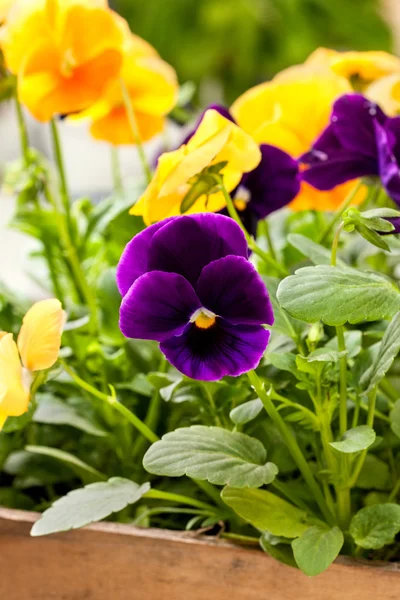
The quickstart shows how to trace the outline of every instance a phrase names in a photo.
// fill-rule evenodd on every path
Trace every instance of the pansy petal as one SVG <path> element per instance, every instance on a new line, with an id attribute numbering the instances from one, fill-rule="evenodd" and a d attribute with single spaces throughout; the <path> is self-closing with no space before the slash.
<path id="1" fill-rule="evenodd" d="M 162 341 L 174 336 L 181 335 L 187 326 L 192 315 L 201 305 L 192 286 L 180 275 L 173 273 L 167 273 L 159 271 L 153 271 L 143 275 L 136 280 L 122 300 L 120 312 L 120 328 L 123 334 L 129 338 L 145 339 Z"/>
<path id="2" fill-rule="evenodd" d="M 19 416 L 26 412 L 28 408 L 30 394 L 28 386 L 25 386 L 23 380 L 23 371 L 16 344 L 13 338 L 12 334 L 6 334 L 0 341 L 0 420 L 4 416 Z"/>
<path id="3" fill-rule="evenodd" d="M 382 183 L 388 194 L 396 203 L 400 205 L 400 172 L 399 165 L 393 150 L 393 146 L 394 146 L 391 132 L 377 123 L 375 125 L 378 149 L 379 149 L 379 172 Z"/>
<path id="4" fill-rule="evenodd" d="M 285 206 L 295 198 L 299 191 L 300 187 L 300 179 L 298 166 L 298 162 L 281 149 L 267 144 L 262 144 L 260 147 L 262 158 L 261 162 L 257 168 L 251 172 L 243 176 L 241 185 L 250 191 L 251 197 L 249 204 L 250 208 L 261 220 L 269 214 Z"/>
<path id="5" fill-rule="evenodd" d="M 355 152 L 343 150 L 333 154 L 328 158 L 318 163 L 314 162 L 310 168 L 301 173 L 301 179 L 319 190 L 325 191 L 330 190 L 343 183 L 364 176 L 373 176 L 378 174 L 378 165 L 376 160 L 368 157 L 363 157 Z"/>
<path id="6" fill-rule="evenodd" d="M 384 124 L 387 118 L 379 107 L 365 97 L 359 94 L 345 94 L 334 103 L 331 120 L 335 134 L 344 149 L 356 152 L 364 156 L 369 156 L 375 158 L 377 153 L 374 127 L 373 123 L 376 121 L 379 123 Z"/>
<path id="7" fill-rule="evenodd" d="M 234 123 L 235 121 L 228 108 L 224 107 L 223 105 L 215 104 L 210 104 L 202 113 L 198 119 L 194 127 L 185 138 L 181 144 L 187 144 L 193 136 L 197 130 L 201 123 L 207 110 L 214 110 L 227 119 Z"/>
<path id="8" fill-rule="evenodd" d="M 225 256 L 232 255 L 247 257 L 248 252 L 246 239 L 241 229 L 233 220 L 226 216 L 210 213 L 202 213 L 190 216 L 183 216 L 165 225 L 154 235 L 149 249 L 148 262 L 148 270 L 158 270 L 182 274 L 194 287 L 204 266 Z"/>
<path id="9" fill-rule="evenodd" d="M 57 360 L 61 342 L 61 337 L 63 326 L 65 322 L 65 314 L 62 308 L 60 301 L 56 299 L 49 299 L 38 302 L 31 307 L 24 317 L 23 322 L 18 338 L 18 347 L 23 364 L 28 370 L 33 371 L 46 369 L 51 367 Z"/>
<path id="10" fill-rule="evenodd" d="M 185 375 L 194 379 L 209 381 L 218 380 L 225 376 L 238 376 L 258 366 L 269 340 L 270 332 L 259 326 L 230 325 L 222 319 L 218 319 L 216 325 L 207 329 L 201 329 L 193 325 L 180 337 L 174 337 L 160 344 L 160 348 L 170 363 Z"/>
<path id="11" fill-rule="evenodd" d="M 148 268 L 148 258 L 149 246 L 153 237 L 158 230 L 163 227 L 173 219 L 169 218 L 154 224 L 148 227 L 134 237 L 126 246 L 117 267 L 116 277 L 118 288 L 123 297 L 137 278 L 147 272 Z"/>
<path id="12" fill-rule="evenodd" d="M 199 298 L 203 306 L 235 325 L 239 324 L 256 325 L 267 324 L 272 325 L 274 320 L 272 307 L 266 287 L 253 265 L 243 257 L 233 256 L 227 256 L 211 263 L 203 269 L 197 283 L 196 290 Z"/>

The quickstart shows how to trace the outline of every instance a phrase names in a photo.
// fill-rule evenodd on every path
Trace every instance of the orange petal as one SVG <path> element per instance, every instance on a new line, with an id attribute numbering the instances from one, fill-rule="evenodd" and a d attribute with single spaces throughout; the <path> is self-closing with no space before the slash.
<path id="1" fill-rule="evenodd" d="M 306 210 L 335 211 L 343 202 L 352 191 L 357 184 L 357 181 L 350 181 L 336 187 L 329 191 L 319 191 L 303 181 L 299 194 L 288 206 L 295 212 Z M 368 190 L 367 186 L 362 186 L 356 195 L 352 204 L 357 205 L 361 203 L 366 197 Z"/>
<path id="2" fill-rule="evenodd" d="M 18 347 L 22 360 L 23 364 L 28 370 L 33 371 L 46 369 L 51 367 L 57 360 L 60 347 L 62 330 L 65 320 L 65 314 L 58 299 L 50 299 L 35 303 L 25 315 L 18 339 Z"/>
<path id="3" fill-rule="evenodd" d="M 134 144 L 135 140 L 133 136 L 125 110 L 122 106 L 111 110 L 106 114 L 93 120 L 90 129 L 92 136 L 96 139 L 107 141 L 113 145 Z M 142 141 L 148 141 L 163 130 L 165 121 L 163 117 L 158 117 L 142 113 L 135 112 L 136 121 L 139 131 L 140 137 Z M 90 110 L 88 114 L 90 117 Z"/>
<path id="4" fill-rule="evenodd" d="M 29 386 L 24 384 L 23 377 L 23 370 L 19 356 L 17 346 L 13 338 L 12 334 L 6 334 L 0 341 L 0 419 L 4 419 L 4 416 L 19 416 L 27 411 L 30 397 Z"/>

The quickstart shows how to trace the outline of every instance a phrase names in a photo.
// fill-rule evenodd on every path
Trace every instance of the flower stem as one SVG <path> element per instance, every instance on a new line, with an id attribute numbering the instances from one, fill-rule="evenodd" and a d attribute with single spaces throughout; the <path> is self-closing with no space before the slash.
<path id="1" fill-rule="evenodd" d="M 23 114 L 22 107 L 20 103 L 16 93 L 15 98 L 15 104 L 19 130 L 21 146 L 21 150 L 23 155 L 25 167 L 28 167 L 30 162 L 29 153 L 29 140 L 25 120 Z"/>
<path id="2" fill-rule="evenodd" d="M 334 239 L 332 244 L 331 259 L 331 266 L 336 266 L 337 258 L 337 253 L 340 236 L 344 226 L 344 225 L 343 221 L 339 226 L 335 234 Z"/>
<path id="3" fill-rule="evenodd" d="M 121 77 L 120 82 L 120 86 L 129 124 L 138 152 L 146 179 L 148 184 L 152 181 L 152 175 L 150 167 L 146 157 L 138 126 L 129 93 L 125 83 Z"/>
<path id="4" fill-rule="evenodd" d="M 198 500 L 182 495 L 154 489 L 152 489 L 145 493 L 143 497 L 150 499 L 164 500 L 187 505 L 204 510 L 209 511 L 215 513 L 215 508 L 213 506 Z"/>
<path id="5" fill-rule="evenodd" d="M 325 241 L 336 224 L 340 219 L 345 210 L 350 206 L 364 182 L 360 178 L 347 197 L 345 199 L 334 214 L 331 220 L 323 232 L 319 240 L 319 243 L 323 243 Z"/>
<path id="6" fill-rule="evenodd" d="M 55 162 L 58 170 L 60 194 L 65 215 L 70 237 L 73 239 L 74 235 L 72 224 L 70 205 L 70 198 L 68 189 L 64 164 L 58 130 L 55 120 L 53 118 L 50 123 Z"/>
<path id="7" fill-rule="evenodd" d="M 367 425 L 372 428 L 373 427 L 375 412 L 377 392 L 377 387 L 375 387 L 370 393 L 368 397 L 368 404 Z M 356 483 L 362 469 L 367 453 L 367 449 L 361 452 L 355 464 L 352 476 L 350 480 L 350 487 L 353 487 Z"/>
<path id="8" fill-rule="evenodd" d="M 101 392 L 79 377 L 64 361 L 60 361 L 66 371 L 71 377 L 77 385 L 94 396 L 103 401 L 113 408 L 126 418 L 149 442 L 153 443 L 159 440 L 158 436 L 143 422 L 133 413 L 115 398 Z"/>
<path id="9" fill-rule="evenodd" d="M 247 375 L 258 396 L 261 400 L 266 411 L 271 419 L 276 425 L 285 441 L 288 448 L 316 501 L 324 517 L 329 524 L 333 524 L 334 520 L 332 515 L 328 507 L 322 492 L 316 481 L 308 464 L 295 438 L 276 409 L 270 397 L 266 392 L 262 383 L 255 371 L 249 371 Z"/>
<path id="10" fill-rule="evenodd" d="M 124 191 L 121 172 L 120 162 L 119 158 L 118 149 L 116 146 L 111 146 L 111 164 L 113 181 L 114 191 L 117 195 L 122 195 Z"/>
<path id="11" fill-rule="evenodd" d="M 345 355 L 340 358 L 340 383 L 339 381 L 340 389 L 339 413 L 340 427 L 340 435 L 342 436 L 347 430 L 347 357 Z M 344 327 L 339 325 L 336 329 L 338 344 L 338 348 L 339 352 L 345 352 L 346 350 L 344 335 Z"/>
<path id="12" fill-rule="evenodd" d="M 262 250 L 257 244 L 251 235 L 247 231 L 242 222 L 237 212 L 232 199 L 225 187 L 222 180 L 219 189 L 223 193 L 226 203 L 228 212 L 230 216 L 239 226 L 242 230 L 246 238 L 249 248 L 269 265 L 276 269 L 284 278 L 288 275 L 287 270 L 282 267 L 274 258 Z"/>

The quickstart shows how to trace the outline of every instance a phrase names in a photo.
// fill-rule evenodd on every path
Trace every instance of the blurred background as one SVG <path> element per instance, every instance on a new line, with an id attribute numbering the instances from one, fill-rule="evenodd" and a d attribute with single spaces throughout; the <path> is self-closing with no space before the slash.
<path id="1" fill-rule="evenodd" d="M 194 81 L 198 87 L 198 99 L 202 106 L 220 99 L 230 103 L 248 88 L 271 77 L 278 71 L 290 65 L 302 62 L 318 46 L 330 47 L 339 50 L 395 50 L 396 34 L 393 30 L 400 7 L 400 0 L 170 0 L 111 0 L 110 4 L 128 20 L 133 31 L 153 44 L 165 60 L 174 66 L 181 82 L 189 80 Z"/>

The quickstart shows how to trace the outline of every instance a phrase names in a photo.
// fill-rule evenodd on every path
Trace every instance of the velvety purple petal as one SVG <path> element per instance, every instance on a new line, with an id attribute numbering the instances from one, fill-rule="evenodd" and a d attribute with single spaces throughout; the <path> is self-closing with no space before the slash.
<path id="1" fill-rule="evenodd" d="M 262 158 L 260 163 L 256 169 L 251 172 L 244 175 L 240 185 L 246 188 L 250 193 L 250 197 L 249 208 L 261 219 L 291 202 L 298 193 L 300 189 L 300 179 L 298 166 L 298 162 L 285 152 L 280 149 L 263 143 L 260 147 Z"/>
<path id="2" fill-rule="evenodd" d="M 172 338 L 160 344 L 160 348 L 170 363 L 185 375 L 194 379 L 210 381 L 218 380 L 225 376 L 238 376 L 258 366 L 269 341 L 270 332 L 259 326 L 248 326 L 240 325 L 234 326 L 221 319 L 217 319 L 216 325 L 208 329 L 200 329 L 193 325 L 187 329 L 183 335 Z"/>
<path id="3" fill-rule="evenodd" d="M 149 251 L 148 270 L 157 270 L 178 273 L 184 276 L 194 287 L 204 266 L 213 261 L 228 255 L 237 255 L 247 258 L 248 252 L 247 243 L 242 230 L 231 218 L 222 215 L 211 213 L 202 213 L 189 216 L 182 216 L 167 224 L 154 235 Z"/>
<path id="4" fill-rule="evenodd" d="M 272 325 L 274 320 L 273 311 L 267 290 L 263 281 L 251 263 L 243 257 L 229 256 L 213 262 L 206 266 L 202 271 L 196 286 L 196 292 L 203 306 L 233 324 L 261 325 L 266 324 Z"/>
<path id="5" fill-rule="evenodd" d="M 397 160 L 400 164 L 400 116 L 398 117 L 389 118 L 385 123 L 384 128 L 387 134 L 388 138 L 388 142 Z"/>
<path id="6" fill-rule="evenodd" d="M 338 99 L 334 104 L 331 119 L 332 126 L 335 134 L 339 142 L 344 149 L 358 153 L 363 156 L 368 156 L 376 159 L 377 151 L 374 124 L 376 122 L 383 125 L 387 119 L 380 107 L 360 94 L 346 94 Z"/>
<path id="7" fill-rule="evenodd" d="M 120 311 L 120 328 L 125 337 L 162 341 L 174 336 L 181 335 L 188 325 L 191 316 L 201 305 L 192 286 L 180 275 L 158 271 L 153 271 L 143 275 L 136 280 L 122 300 Z"/>
<path id="8" fill-rule="evenodd" d="M 206 111 L 211 109 L 216 111 L 224 117 L 230 121 L 236 123 L 228 108 L 222 105 L 216 104 L 211 104 L 202 112 L 196 123 L 194 127 L 185 138 L 182 143 L 187 144 L 197 130 L 203 118 Z"/>
<path id="9" fill-rule="evenodd" d="M 148 271 L 148 253 L 149 245 L 155 233 L 161 228 L 176 217 L 171 217 L 150 226 L 145 229 L 134 237 L 127 245 L 124 250 L 117 267 L 116 277 L 118 289 L 123 297 L 136 279 Z"/>
<path id="10" fill-rule="evenodd" d="M 378 174 L 378 165 L 377 160 L 371 158 L 360 156 L 360 154 L 342 149 L 335 153 L 331 153 L 326 159 L 319 162 L 314 160 L 310 167 L 301 173 L 301 179 L 316 188 L 323 191 L 330 190 L 336 186 L 350 180 L 365 176 L 373 176 Z"/>
<path id="11" fill-rule="evenodd" d="M 400 169 L 396 157 L 393 152 L 394 142 L 393 137 L 393 133 L 389 131 L 384 127 L 376 123 L 375 125 L 379 156 L 379 172 L 382 183 L 388 194 L 396 203 L 400 205 Z"/>

